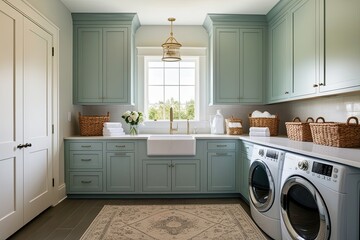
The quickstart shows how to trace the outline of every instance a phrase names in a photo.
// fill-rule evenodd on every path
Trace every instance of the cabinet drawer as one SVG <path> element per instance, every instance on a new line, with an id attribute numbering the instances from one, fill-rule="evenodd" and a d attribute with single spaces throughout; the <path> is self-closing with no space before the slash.
<path id="1" fill-rule="evenodd" d="M 103 190 L 102 181 L 102 172 L 70 172 L 70 184 L 69 182 L 70 188 L 70 192 L 100 192 Z"/>
<path id="2" fill-rule="evenodd" d="M 107 142 L 106 147 L 107 145 L 106 149 L 109 151 L 123 151 L 121 150 L 127 151 L 131 151 L 135 150 L 135 143 L 133 142 Z"/>
<path id="3" fill-rule="evenodd" d="M 233 142 L 231 143 L 227 142 L 223 143 L 225 142 L 211 142 L 209 143 L 208 144 L 208 150 L 235 150 L 236 148 L 235 143 Z"/>
<path id="4" fill-rule="evenodd" d="M 72 142 L 74 143 L 70 143 L 70 150 L 97 150 L 102 151 L 102 143 L 100 142 Z"/>
<path id="5" fill-rule="evenodd" d="M 102 168 L 103 166 L 102 161 L 103 163 L 102 151 L 70 151 L 70 161 L 69 165 L 70 169 L 84 169 L 88 168 L 92 169 L 97 168 Z"/>

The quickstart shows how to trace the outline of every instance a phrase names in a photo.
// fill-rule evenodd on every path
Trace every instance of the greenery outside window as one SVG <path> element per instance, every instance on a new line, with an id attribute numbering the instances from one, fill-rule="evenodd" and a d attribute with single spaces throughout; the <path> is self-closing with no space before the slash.
<path id="1" fill-rule="evenodd" d="M 198 57 L 183 57 L 181 62 L 163 62 L 160 57 L 145 57 L 145 83 L 144 110 L 148 120 L 169 120 L 170 107 L 173 107 L 174 113 L 174 120 L 198 120 L 199 105 L 198 101 L 199 69 L 199 61 Z"/>

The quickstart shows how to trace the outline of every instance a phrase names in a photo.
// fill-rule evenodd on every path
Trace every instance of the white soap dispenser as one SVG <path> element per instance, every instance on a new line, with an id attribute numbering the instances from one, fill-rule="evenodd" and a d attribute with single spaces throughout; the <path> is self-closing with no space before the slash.
<path id="1" fill-rule="evenodd" d="M 222 115 L 220 110 L 217 110 L 216 114 L 213 119 L 211 126 L 211 133 L 214 134 L 224 134 L 224 119 L 223 115 Z"/>

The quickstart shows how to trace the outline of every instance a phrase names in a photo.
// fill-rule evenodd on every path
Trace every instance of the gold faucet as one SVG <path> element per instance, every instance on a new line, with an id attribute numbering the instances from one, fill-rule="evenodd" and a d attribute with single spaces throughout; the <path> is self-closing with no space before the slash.
<path id="1" fill-rule="evenodd" d="M 170 129 L 169 133 L 171 134 L 175 133 L 173 132 L 178 130 L 178 126 L 175 128 L 173 128 L 173 109 L 174 108 L 170 107 Z"/>

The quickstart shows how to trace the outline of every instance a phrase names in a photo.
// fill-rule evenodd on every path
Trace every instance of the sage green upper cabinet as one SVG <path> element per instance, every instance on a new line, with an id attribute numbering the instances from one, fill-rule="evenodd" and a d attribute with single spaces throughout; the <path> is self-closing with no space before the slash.
<path id="1" fill-rule="evenodd" d="M 323 0 L 297 0 L 295 1 L 284 1 L 279 4 L 268 14 L 269 24 L 269 80 L 267 90 L 268 102 L 278 102 L 286 100 L 290 98 L 293 99 L 302 98 L 315 95 L 318 91 L 318 86 L 323 85 L 323 34 Z M 281 6 L 286 3 L 288 5 Z"/>
<path id="2" fill-rule="evenodd" d="M 316 94 L 318 90 L 317 87 L 323 84 L 323 45 L 323 0 L 302 0 L 291 9 L 292 28 L 292 45 L 293 53 L 292 62 L 293 66 L 292 97 L 296 97 Z"/>
<path id="3" fill-rule="evenodd" d="M 132 66 L 135 58 L 134 53 L 134 34 L 139 26 L 139 22 L 136 14 L 122 14 L 76 13 L 72 14 L 74 27 L 74 104 L 86 105 L 107 104 L 132 104 L 134 96 L 133 81 L 134 70 Z"/>
<path id="4" fill-rule="evenodd" d="M 286 14 L 275 21 L 270 23 L 269 28 L 269 47 L 270 51 L 269 58 L 269 78 L 268 95 L 270 102 L 287 98 L 290 92 L 291 86 L 291 56 L 290 45 L 291 41 L 290 28 L 290 17 Z"/>
<path id="5" fill-rule="evenodd" d="M 345 91 L 360 90 L 360 27 L 359 29 L 360 22 L 360 1 L 350 1 L 326 0 L 325 9 L 325 52 L 326 56 L 325 60 L 326 64 L 325 71 L 325 80 L 324 85 L 319 89 L 323 92 L 330 91 Z"/>
<path id="6" fill-rule="evenodd" d="M 265 16 L 233 15 L 225 15 L 209 14 L 204 22 L 204 26 L 209 33 L 210 57 L 210 104 L 217 104 L 259 103 L 263 103 L 263 83 L 265 75 L 264 69 L 265 65 L 265 53 L 265 37 L 266 21 Z"/>

